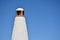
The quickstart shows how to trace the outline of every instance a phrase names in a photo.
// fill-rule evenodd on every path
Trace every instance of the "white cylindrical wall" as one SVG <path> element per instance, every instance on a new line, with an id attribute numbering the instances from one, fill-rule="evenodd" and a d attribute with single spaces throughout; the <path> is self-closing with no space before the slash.
<path id="1" fill-rule="evenodd" d="M 27 28 L 26 24 L 25 17 L 16 16 L 15 18 L 13 30 L 12 35 L 12 40 L 28 40 L 28 35 Z"/>

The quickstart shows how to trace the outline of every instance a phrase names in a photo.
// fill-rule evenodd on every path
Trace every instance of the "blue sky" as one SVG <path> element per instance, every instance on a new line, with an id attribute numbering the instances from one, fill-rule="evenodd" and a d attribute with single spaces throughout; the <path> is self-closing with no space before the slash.
<path id="1" fill-rule="evenodd" d="M 19 7 L 21 7 L 25 9 L 25 13 L 27 24 L 27 26 L 29 34 L 29 40 L 60 40 L 60 0 L 0 0 L 0 40 L 11 40 L 12 29 L 13 29 L 14 18 L 16 14 L 16 10 L 15 9 Z"/>

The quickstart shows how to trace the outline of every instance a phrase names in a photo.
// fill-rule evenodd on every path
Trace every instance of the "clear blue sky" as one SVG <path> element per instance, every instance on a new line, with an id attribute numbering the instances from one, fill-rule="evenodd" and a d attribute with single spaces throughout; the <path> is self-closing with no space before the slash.
<path id="1" fill-rule="evenodd" d="M 12 28 L 13 30 L 14 17 L 16 14 L 16 13 L 15 9 L 19 7 L 23 7 L 25 10 L 25 14 L 27 22 L 27 24 L 29 35 L 29 40 L 60 40 L 60 0 L 0 0 L 0 40 L 11 40 Z"/>

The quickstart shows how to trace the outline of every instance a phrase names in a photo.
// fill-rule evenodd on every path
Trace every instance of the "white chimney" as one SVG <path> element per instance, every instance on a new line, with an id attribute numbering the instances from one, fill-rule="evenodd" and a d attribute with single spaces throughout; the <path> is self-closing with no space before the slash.
<path id="1" fill-rule="evenodd" d="M 12 35 L 12 40 L 28 40 L 28 34 L 27 30 L 26 21 L 24 15 L 24 9 L 22 8 L 17 8 L 16 11 L 16 15 L 15 19 L 14 24 Z"/>

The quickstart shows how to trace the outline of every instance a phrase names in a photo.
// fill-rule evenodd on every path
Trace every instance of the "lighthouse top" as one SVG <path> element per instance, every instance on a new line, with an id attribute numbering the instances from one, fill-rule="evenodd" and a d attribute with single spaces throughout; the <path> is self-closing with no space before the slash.
<path id="1" fill-rule="evenodd" d="M 22 8 L 17 8 L 16 11 L 24 11 L 24 9 Z"/>

